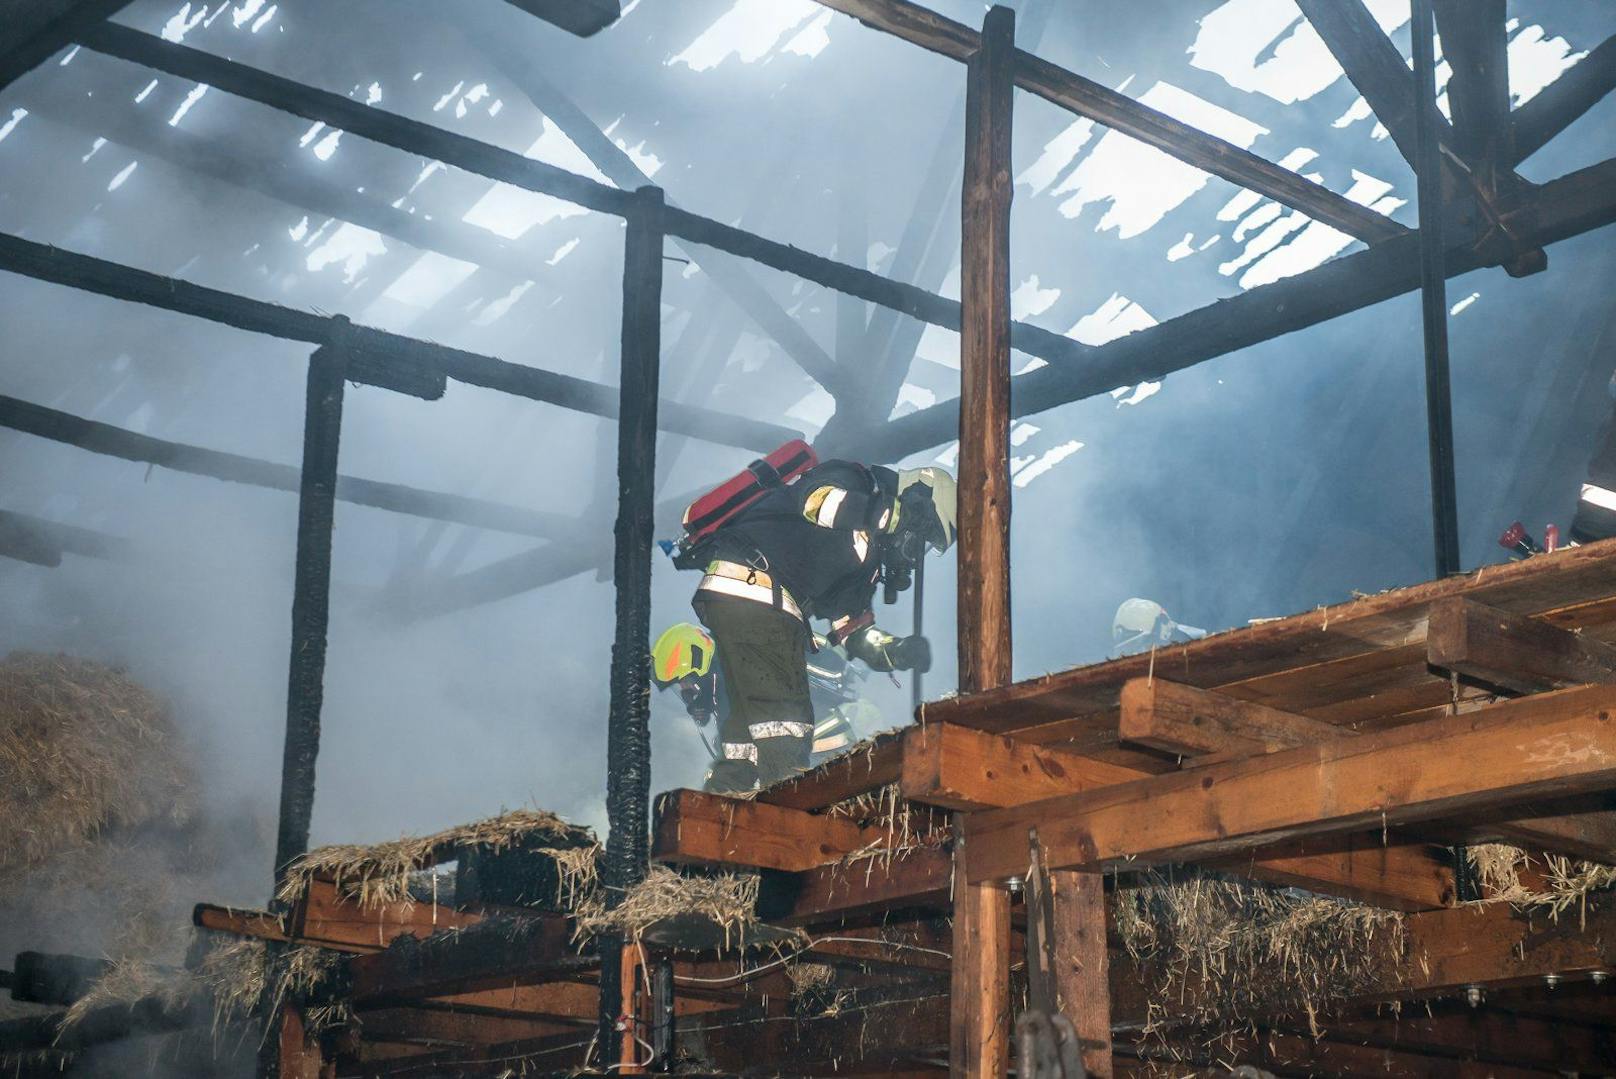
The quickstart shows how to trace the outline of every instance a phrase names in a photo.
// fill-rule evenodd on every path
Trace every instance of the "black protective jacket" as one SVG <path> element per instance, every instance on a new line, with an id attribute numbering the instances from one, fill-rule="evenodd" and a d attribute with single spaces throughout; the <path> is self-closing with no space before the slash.
<path id="1" fill-rule="evenodd" d="M 809 615 L 830 621 L 833 626 L 863 620 L 871 611 L 875 587 L 880 577 L 882 533 L 894 508 L 897 475 L 890 469 L 831 459 L 806 472 L 793 483 L 770 492 L 717 533 L 717 557 L 754 566 L 774 577 Z"/>

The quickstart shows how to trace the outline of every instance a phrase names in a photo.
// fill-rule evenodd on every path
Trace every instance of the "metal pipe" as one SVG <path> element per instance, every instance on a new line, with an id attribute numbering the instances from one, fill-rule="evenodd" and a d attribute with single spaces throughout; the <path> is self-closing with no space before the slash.
<path id="1" fill-rule="evenodd" d="M 1435 101 L 1434 23 L 1431 0 L 1411 0 L 1417 143 L 1417 194 L 1433 529 L 1436 576 L 1443 577 L 1460 571 L 1458 528 L 1444 259 L 1441 146 L 1437 128 L 1438 114 Z"/>

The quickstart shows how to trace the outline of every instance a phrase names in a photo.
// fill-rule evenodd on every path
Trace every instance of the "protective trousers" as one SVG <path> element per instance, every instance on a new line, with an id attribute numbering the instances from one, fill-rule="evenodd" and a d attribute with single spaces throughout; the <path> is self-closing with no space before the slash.
<path id="1" fill-rule="evenodd" d="M 693 607 L 714 638 L 716 658 L 728 707 L 720 725 L 721 753 L 706 784 L 710 791 L 742 792 L 783 779 L 809 766 L 812 745 L 813 713 L 805 667 L 807 631 L 803 623 L 788 612 L 749 599 L 698 592 Z"/>

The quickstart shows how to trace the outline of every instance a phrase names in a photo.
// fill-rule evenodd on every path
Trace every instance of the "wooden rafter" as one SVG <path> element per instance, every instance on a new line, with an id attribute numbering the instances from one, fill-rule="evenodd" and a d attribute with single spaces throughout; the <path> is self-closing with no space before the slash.
<path id="1" fill-rule="evenodd" d="M 1447 86 L 1457 151 L 1469 161 L 1491 163 L 1498 157 L 1509 126 L 1510 98 L 1508 80 L 1505 0 L 1435 0 L 1435 13 L 1444 53 L 1453 73 Z"/>
<path id="2" fill-rule="evenodd" d="M 1531 156 L 1587 112 L 1616 87 L 1616 35 L 1608 38 L 1546 88 L 1514 111 L 1509 120 L 1510 159 L 1515 165 Z"/>
<path id="3" fill-rule="evenodd" d="M 0 556 L 41 566 L 52 567 L 59 565 L 66 554 L 103 559 L 120 559 L 128 556 L 131 546 L 126 539 L 87 529 L 0 509 Z"/>
<path id="4" fill-rule="evenodd" d="M 192 474 L 293 493 L 299 488 L 297 467 L 153 437 L 0 394 L 0 426 L 97 453 Z M 561 514 L 533 510 L 455 494 L 422 490 L 403 485 L 339 474 L 337 499 L 393 512 L 540 537 L 569 534 L 579 523 Z"/>
<path id="5" fill-rule="evenodd" d="M 542 74 L 540 58 L 497 33 L 479 35 L 472 45 L 486 52 L 505 75 L 618 187 L 631 190 L 653 181 L 569 96 Z M 702 267 L 714 284 L 780 345 L 781 349 L 805 372 L 839 399 L 853 388 L 832 359 L 800 322 L 788 314 L 746 267 L 721 254 Z"/>
<path id="6" fill-rule="evenodd" d="M 15 19 L 17 23 L 0 28 L 0 90 L 6 87 L 41 64 L 53 54 L 72 43 L 81 32 L 104 21 L 128 5 L 129 0 L 36 0 L 31 4 L 12 4 L 7 7 L 7 19 Z"/>
<path id="7" fill-rule="evenodd" d="M 626 191 L 498 147 L 208 53 L 121 26 L 106 24 L 80 35 L 81 44 L 96 51 L 210 86 L 287 113 L 321 121 L 360 137 L 532 191 L 554 196 L 587 208 L 620 216 L 626 211 Z M 668 235 L 766 265 L 950 329 L 959 328 L 959 303 L 863 269 L 810 253 L 671 206 L 662 219 Z M 1086 356 L 1090 349 L 1066 336 L 1020 321 L 1013 329 L 1015 347 L 1057 365 Z"/>
<path id="8" fill-rule="evenodd" d="M 1015 50 L 1015 85 L 1066 109 L 1142 141 L 1196 167 L 1260 193 L 1366 242 L 1378 242 L 1405 232 L 1404 227 L 1309 180 L 1230 143 L 1207 134 L 1117 92 L 1024 51 Z M 851 15 L 867 25 L 957 60 L 965 61 L 979 49 L 978 32 L 907 0 L 818 0 L 823 6 Z"/>
<path id="9" fill-rule="evenodd" d="M 588 37 L 608 27 L 618 19 L 621 13 L 620 0 L 507 0 L 514 6 L 580 37 Z"/>
<path id="10" fill-rule="evenodd" d="M 305 211 L 359 225 L 424 251 L 431 251 L 498 271 L 516 281 L 535 280 L 553 288 L 559 286 L 564 276 L 546 263 L 549 251 L 540 254 L 530 233 L 521 242 L 508 243 L 485 230 L 457 225 L 437 217 L 415 213 L 354 190 L 350 186 L 295 169 L 283 153 L 252 145 L 231 145 L 172 126 L 150 109 L 103 110 L 89 116 L 55 102 L 30 103 L 30 109 L 44 119 L 95 135 L 182 170 L 264 196 Z"/>
<path id="11" fill-rule="evenodd" d="M 0 269 L 119 299 L 195 316 L 255 333 L 318 344 L 329 336 L 331 318 L 245 297 L 0 233 Z M 617 416 L 616 390 L 604 384 L 356 325 L 351 330 L 354 351 L 374 357 L 381 369 L 408 364 L 442 371 L 455 380 L 606 417 Z M 754 450 L 768 449 L 797 434 L 786 428 L 665 400 L 658 409 L 663 428 L 711 441 L 731 441 Z"/>
<path id="12" fill-rule="evenodd" d="M 1405 159 L 1412 164 L 1416 160 L 1415 87 L 1410 69 L 1361 0 L 1296 0 L 1304 14 L 1392 138 Z M 1451 142 L 1452 133 L 1445 119 L 1437 118 L 1442 141 Z"/>
<path id="13" fill-rule="evenodd" d="M 1153 380 L 1211 359 L 1347 314 L 1412 290 L 1419 286 L 1418 239 L 1411 233 L 1334 260 L 1290 278 L 1257 287 L 1097 347 L 1082 364 L 1063 369 L 1050 366 L 1014 377 L 1013 415 L 1022 418 L 1123 386 Z M 1575 172 L 1540 187 L 1513 222 L 1521 248 L 1544 246 L 1616 222 L 1616 159 Z M 959 403 L 957 397 L 900 417 L 860 441 L 853 451 L 878 460 L 894 460 L 952 440 L 958 423 Z M 1450 247 L 1444 268 L 1450 277 L 1505 260 L 1515 249 Z"/>

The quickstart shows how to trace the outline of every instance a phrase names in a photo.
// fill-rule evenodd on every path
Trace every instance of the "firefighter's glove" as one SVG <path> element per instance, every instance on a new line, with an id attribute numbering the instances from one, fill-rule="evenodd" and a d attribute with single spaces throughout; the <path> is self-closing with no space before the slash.
<path id="1" fill-rule="evenodd" d="M 894 670 L 908 670 L 924 673 L 930 670 L 932 662 L 931 647 L 926 637 L 919 635 L 896 639 L 887 649 Z"/>

